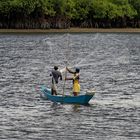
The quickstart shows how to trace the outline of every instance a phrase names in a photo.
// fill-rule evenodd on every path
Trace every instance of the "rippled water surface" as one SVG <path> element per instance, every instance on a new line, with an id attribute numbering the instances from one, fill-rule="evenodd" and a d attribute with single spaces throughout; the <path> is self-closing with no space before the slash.
<path id="1" fill-rule="evenodd" d="M 131 34 L 97 33 L 90 33 L 72 34 L 63 33 L 59 34 L 0 34 L 0 140 L 80 140 L 109 140 L 140 140 L 140 34 Z M 47 100 L 43 100 L 40 96 L 38 87 L 41 85 L 45 85 L 50 86 L 50 77 L 49 75 L 54 65 L 58 65 L 60 68 L 64 68 L 66 65 L 75 67 L 76 66 L 80 67 L 81 73 L 81 89 L 84 90 L 95 88 L 96 90 L 95 98 L 90 101 L 89 106 L 61 104 L 55 104 Z M 71 91 L 71 82 L 67 80 L 66 87 L 67 93 Z M 59 84 L 63 85 L 63 81 Z"/>

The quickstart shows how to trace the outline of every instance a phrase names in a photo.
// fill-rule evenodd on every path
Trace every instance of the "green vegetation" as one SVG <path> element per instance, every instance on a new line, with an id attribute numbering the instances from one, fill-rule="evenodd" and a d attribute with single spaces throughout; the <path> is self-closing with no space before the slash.
<path id="1" fill-rule="evenodd" d="M 31 29 L 43 29 L 58 28 L 81 27 L 92 28 L 90 27 L 99 28 L 111 28 L 130 27 L 139 28 L 140 26 L 140 0 L 0 0 L 0 28 L 4 28 Z"/>

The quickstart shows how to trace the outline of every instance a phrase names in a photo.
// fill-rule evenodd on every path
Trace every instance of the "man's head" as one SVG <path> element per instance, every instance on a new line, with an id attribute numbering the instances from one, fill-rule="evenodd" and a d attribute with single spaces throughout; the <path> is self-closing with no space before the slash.
<path id="1" fill-rule="evenodd" d="M 80 72 L 80 69 L 79 68 L 75 68 L 75 72 L 78 73 Z"/>
<path id="2" fill-rule="evenodd" d="M 58 66 L 54 66 L 54 69 L 57 70 L 58 70 Z"/>

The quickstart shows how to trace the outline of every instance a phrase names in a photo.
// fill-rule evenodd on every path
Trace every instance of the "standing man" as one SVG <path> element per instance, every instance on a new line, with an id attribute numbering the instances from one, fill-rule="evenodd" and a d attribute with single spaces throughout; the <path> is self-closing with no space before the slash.
<path id="1" fill-rule="evenodd" d="M 58 67 L 56 66 L 54 66 L 54 71 L 53 69 L 50 75 L 51 77 L 52 75 L 52 82 L 51 91 L 52 95 L 57 95 L 57 89 L 58 79 L 62 80 L 62 76 L 60 71 L 58 71 Z"/>
<path id="2" fill-rule="evenodd" d="M 73 82 L 73 92 L 74 96 L 77 96 L 80 91 L 80 86 L 79 82 L 80 76 L 79 74 L 80 70 L 79 68 L 76 68 L 75 71 L 70 70 L 67 66 L 66 69 L 68 72 L 74 74 L 72 75 L 74 76 L 69 78 L 65 77 L 65 80 L 72 80 Z"/>

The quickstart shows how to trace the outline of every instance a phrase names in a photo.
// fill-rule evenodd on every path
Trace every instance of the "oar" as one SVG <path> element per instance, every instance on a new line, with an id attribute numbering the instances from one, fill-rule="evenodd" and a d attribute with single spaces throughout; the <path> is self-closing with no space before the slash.
<path id="1" fill-rule="evenodd" d="M 64 97 L 65 89 L 66 79 L 65 79 L 64 80 L 63 91 L 63 95 Z M 65 78 L 67 77 L 67 70 L 65 70 Z M 65 67 L 65 69 L 66 69 L 66 68 Z"/>

